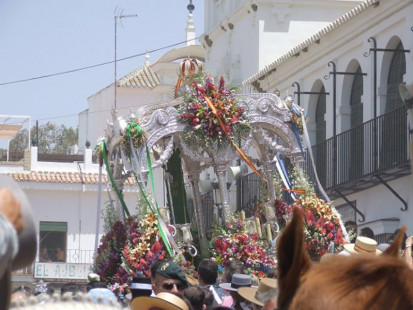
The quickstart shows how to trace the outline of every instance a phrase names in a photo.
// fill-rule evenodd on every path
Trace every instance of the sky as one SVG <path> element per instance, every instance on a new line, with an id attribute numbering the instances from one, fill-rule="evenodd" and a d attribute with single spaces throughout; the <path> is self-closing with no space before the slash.
<path id="1" fill-rule="evenodd" d="M 116 35 L 117 49 L 117 59 L 143 54 L 117 63 L 117 79 L 143 65 L 145 52 L 182 42 L 186 40 L 185 31 L 188 13 L 187 6 L 189 0 L 26 0 L 0 0 L 0 115 L 20 115 L 31 116 L 32 127 L 38 119 L 40 125 L 49 121 L 59 125 L 76 128 L 78 119 L 78 113 L 87 109 L 87 98 L 114 82 L 115 15 L 138 15 L 135 17 L 118 19 Z M 203 34 L 203 0 L 192 0 L 195 6 L 194 17 L 197 36 Z M 150 62 L 154 63 L 158 58 L 171 48 L 151 53 Z M 105 63 L 113 62 L 109 64 L 65 74 L 60 73 Z M 55 75 L 47 78 L 36 78 L 48 75 Z M 29 81 L 15 82 L 28 79 Z"/>

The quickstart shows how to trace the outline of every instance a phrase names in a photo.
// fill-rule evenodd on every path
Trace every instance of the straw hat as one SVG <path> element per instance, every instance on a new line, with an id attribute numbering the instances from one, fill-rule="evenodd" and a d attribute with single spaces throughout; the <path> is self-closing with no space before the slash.
<path id="1" fill-rule="evenodd" d="M 345 250 L 353 254 L 372 254 L 379 255 L 383 252 L 377 249 L 377 242 L 373 239 L 366 237 L 362 236 L 358 236 L 356 239 L 355 243 L 345 244 L 344 245 Z"/>
<path id="2" fill-rule="evenodd" d="M 155 297 L 143 296 L 133 299 L 131 303 L 131 310 L 148 310 L 152 308 L 156 308 L 166 310 L 190 310 L 184 300 L 173 294 L 165 292 L 161 292 Z"/>
<path id="3" fill-rule="evenodd" d="M 232 278 L 231 283 L 222 283 L 218 285 L 225 290 L 236 291 L 241 287 L 251 287 L 252 285 L 252 277 L 251 275 L 241 274 L 233 274 Z"/>
<path id="4" fill-rule="evenodd" d="M 263 278 L 260 282 L 258 288 L 248 287 L 242 287 L 238 289 L 238 293 L 245 299 L 257 305 L 262 306 L 270 299 L 278 294 L 278 283 L 276 279 Z"/>

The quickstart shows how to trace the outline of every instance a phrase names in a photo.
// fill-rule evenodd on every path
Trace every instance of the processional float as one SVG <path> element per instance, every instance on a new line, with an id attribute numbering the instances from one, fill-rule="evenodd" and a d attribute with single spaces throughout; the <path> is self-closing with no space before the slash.
<path id="1" fill-rule="evenodd" d="M 148 188 L 153 187 L 153 169 L 166 165 L 176 148 L 180 150 L 184 173 L 189 181 L 193 195 L 194 213 L 202 253 L 207 253 L 208 249 L 206 230 L 201 201 L 200 180 L 201 171 L 212 167 L 217 177 L 224 222 L 228 220 L 231 214 L 229 196 L 227 185 L 227 170 L 232 161 L 239 158 L 268 183 L 269 197 L 273 201 L 277 198 L 272 176 L 277 166 L 276 159 L 281 157 L 288 158 L 293 165 L 299 165 L 304 161 L 300 127 L 306 125 L 303 110 L 294 104 L 291 97 L 283 99 L 274 94 L 263 93 L 249 94 L 236 94 L 226 89 L 222 80 L 216 86 L 210 77 L 197 72 L 193 61 L 187 59 L 183 63 L 176 89 L 176 99 L 169 102 L 144 107 L 126 117 L 120 117 L 113 111 L 113 122 L 108 125 L 106 136 L 99 144 L 105 159 L 114 190 L 119 193 L 126 178 L 134 177 L 144 195 L 149 192 Z M 174 249 L 174 241 L 168 230 L 169 219 L 164 208 L 153 206 L 154 211 L 159 213 L 166 236 Z M 182 241 L 190 247 L 191 239 L 188 225 L 182 225 L 180 234 L 185 236 Z M 259 172 L 254 164 L 259 162 L 263 164 Z M 246 154 L 255 153 L 257 158 L 252 159 Z M 235 127 L 241 124 L 242 130 L 236 132 Z M 124 203 L 120 201 L 122 208 L 128 212 Z M 275 216 L 270 219 L 276 222 Z M 288 187 L 286 190 L 295 191 Z M 284 182 L 285 188 L 289 185 Z"/>

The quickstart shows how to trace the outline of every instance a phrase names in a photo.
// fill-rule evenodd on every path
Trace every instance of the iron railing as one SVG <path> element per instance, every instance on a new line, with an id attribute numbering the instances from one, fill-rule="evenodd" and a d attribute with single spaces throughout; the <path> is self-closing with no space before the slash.
<path id="1" fill-rule="evenodd" d="M 77 263 L 88 264 L 92 264 L 94 259 L 94 250 L 67 249 L 59 255 L 58 250 L 54 248 L 48 248 L 47 251 L 48 254 L 46 260 L 40 253 L 36 262 L 56 262 L 76 264 Z"/>
<path id="2" fill-rule="evenodd" d="M 260 178 L 256 173 L 251 173 L 242 177 L 241 176 L 240 185 L 241 190 L 240 199 L 240 208 L 238 208 L 238 211 L 244 210 L 247 218 L 253 215 L 253 209 L 258 203 L 260 201 L 264 198 L 265 193 L 261 190 L 264 188 L 260 187 L 259 178 Z"/>
<path id="3" fill-rule="evenodd" d="M 214 210 L 214 203 L 213 190 L 211 190 L 202 195 L 201 196 L 201 206 L 203 215 L 203 219 L 205 226 L 207 230 L 211 228 L 213 226 Z"/>
<path id="4" fill-rule="evenodd" d="M 409 160 L 408 148 L 407 146 L 409 142 L 407 122 L 407 109 L 403 106 L 353 128 L 312 147 L 316 169 L 320 182 L 325 189 L 331 189 L 339 185 L 349 182 L 358 180 L 361 178 L 396 168 L 408 164 Z M 309 155 L 307 149 L 305 165 L 304 169 L 311 179 L 315 179 Z"/>
<path id="5" fill-rule="evenodd" d="M 353 182 L 372 175 L 390 171 L 409 164 L 409 156 L 408 149 L 409 141 L 407 121 L 407 108 L 403 106 L 337 135 L 335 139 L 331 138 L 312 147 L 313 154 L 318 177 L 325 190 L 332 190 L 340 185 Z M 237 208 L 251 213 L 251 209 L 259 203 L 264 198 L 259 186 L 259 177 L 254 173 L 241 177 L 241 185 L 240 204 Z M 308 150 L 304 154 L 304 169 L 311 180 L 316 181 Z M 290 200 L 288 193 L 282 192 L 284 201 Z"/>
<path id="6" fill-rule="evenodd" d="M 16 151 L 18 152 L 10 151 L 10 149 L 7 155 L 7 149 L 0 149 L 0 161 L 4 161 L 15 162 L 22 160 L 24 157 L 24 151 Z"/>

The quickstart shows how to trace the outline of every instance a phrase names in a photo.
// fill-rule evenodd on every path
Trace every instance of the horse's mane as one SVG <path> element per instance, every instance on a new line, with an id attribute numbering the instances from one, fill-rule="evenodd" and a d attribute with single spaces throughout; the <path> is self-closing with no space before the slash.
<path id="1" fill-rule="evenodd" d="M 312 264 L 305 250 L 303 235 L 303 221 L 299 210 L 295 208 L 292 220 L 283 231 L 278 244 L 279 291 L 278 304 L 278 309 L 350 309 L 354 310 L 363 309 L 413 309 L 413 272 L 398 256 L 402 235 L 406 229 L 403 228 L 392 245 L 381 256 L 369 255 L 360 255 L 346 256 L 336 255 L 321 263 Z"/>

